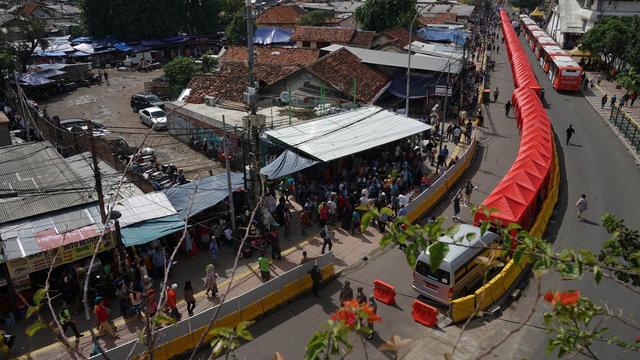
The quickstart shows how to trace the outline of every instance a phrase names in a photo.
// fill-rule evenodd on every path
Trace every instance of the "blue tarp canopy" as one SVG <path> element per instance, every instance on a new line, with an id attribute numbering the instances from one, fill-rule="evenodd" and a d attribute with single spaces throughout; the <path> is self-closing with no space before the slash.
<path id="1" fill-rule="evenodd" d="M 410 99 L 424 98 L 428 96 L 435 96 L 436 85 L 446 86 L 446 77 L 441 74 L 436 73 L 432 74 L 417 74 L 411 73 L 410 84 Z M 388 90 L 390 92 L 394 95 L 401 98 L 406 98 L 406 81 L 407 77 L 405 72 L 395 72 L 390 86 Z"/>
<path id="2" fill-rule="evenodd" d="M 318 161 L 313 160 L 303 157 L 292 151 L 286 150 L 271 163 L 261 169 L 260 173 L 271 179 L 276 179 L 299 171 L 312 166 L 318 163 Z"/>
<path id="3" fill-rule="evenodd" d="M 157 46 L 162 45 L 165 43 L 161 40 L 157 39 L 153 39 L 149 40 L 145 40 L 141 41 L 141 44 L 144 46 Z"/>
<path id="4" fill-rule="evenodd" d="M 189 213 L 190 206 L 192 216 L 214 206 L 226 198 L 228 193 L 226 173 L 222 173 L 216 175 L 197 180 L 190 183 L 170 188 L 164 191 L 167 197 L 181 218 L 185 219 Z M 244 184 L 243 173 L 231 172 L 231 179 L 232 189 L 235 191 L 240 190 Z"/>
<path id="5" fill-rule="evenodd" d="M 142 222 L 127 226 L 121 229 L 122 240 L 125 246 L 141 245 L 184 229 L 184 221 L 177 215 L 170 215 L 168 216 L 154 219 L 146 220 Z"/>
<path id="6" fill-rule="evenodd" d="M 93 55 L 91 54 L 85 53 L 81 51 L 77 51 L 73 53 L 72 56 L 77 57 L 85 57 Z"/>
<path id="7" fill-rule="evenodd" d="M 122 42 L 118 42 L 114 44 L 113 43 L 113 47 L 118 50 L 124 52 L 128 52 L 132 50 L 133 48 L 127 45 L 126 43 Z"/>
<path id="8" fill-rule="evenodd" d="M 465 42 L 468 35 L 468 33 L 459 29 L 452 29 L 433 27 L 424 27 L 418 30 L 418 35 L 428 41 L 443 42 L 451 42 L 460 45 L 464 45 Z"/>
<path id="9" fill-rule="evenodd" d="M 46 57 L 62 57 L 66 56 L 66 53 L 61 51 L 37 51 L 36 54 L 37 56 Z"/>
<path id="10" fill-rule="evenodd" d="M 287 44 L 292 42 L 291 38 L 293 34 L 293 31 L 288 30 L 280 28 L 270 27 L 256 29 L 254 39 L 254 43 L 262 45 L 279 44 Z"/>
<path id="11" fill-rule="evenodd" d="M 90 43 L 92 42 L 92 38 L 90 37 L 78 37 L 71 40 L 71 43 L 75 45 L 85 43 Z"/>
<path id="12" fill-rule="evenodd" d="M 177 36 L 171 37 L 163 39 L 164 42 L 170 44 L 181 43 L 187 41 L 189 38 L 187 36 L 179 35 Z"/>

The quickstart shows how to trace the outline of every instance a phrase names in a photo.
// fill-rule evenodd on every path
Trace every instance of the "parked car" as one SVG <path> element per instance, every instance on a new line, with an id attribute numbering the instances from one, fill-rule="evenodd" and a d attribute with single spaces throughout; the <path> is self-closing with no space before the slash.
<path id="1" fill-rule="evenodd" d="M 150 127 L 154 127 L 156 129 L 167 129 L 166 118 L 166 113 L 161 108 L 155 107 L 150 107 L 139 111 L 140 119 L 142 123 Z"/>
<path id="2" fill-rule="evenodd" d="M 86 119 L 78 118 L 72 118 L 68 119 L 60 120 L 60 125 L 68 131 L 73 131 L 74 128 L 80 131 L 87 131 L 88 127 Z M 92 120 L 91 122 L 94 136 L 104 136 L 110 134 L 110 131 L 106 129 L 104 125 Z"/>
<path id="3" fill-rule="evenodd" d="M 134 112 L 138 112 L 142 109 L 152 107 L 156 107 L 164 109 L 164 102 L 162 102 L 158 96 L 151 94 L 135 94 L 131 97 L 130 104 Z"/>

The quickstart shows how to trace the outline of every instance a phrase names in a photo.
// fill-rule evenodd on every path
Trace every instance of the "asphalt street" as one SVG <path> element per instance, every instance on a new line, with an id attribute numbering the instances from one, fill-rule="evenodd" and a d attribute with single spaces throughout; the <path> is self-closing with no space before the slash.
<path id="1" fill-rule="evenodd" d="M 601 224 L 601 214 L 608 212 L 624 219 L 627 225 L 635 229 L 640 229 L 640 219 L 637 215 L 640 202 L 640 170 L 635 166 L 632 158 L 604 121 L 579 93 L 559 93 L 553 89 L 529 48 L 527 52 L 539 82 L 545 90 L 547 112 L 557 136 L 556 142 L 561 166 L 561 187 L 559 203 L 548 230 L 547 239 L 554 243 L 554 248 L 558 251 L 564 248 L 586 248 L 598 253 L 608 236 Z M 638 294 L 605 279 L 598 286 L 589 273 L 577 281 L 565 281 L 553 276 L 542 277 L 542 290 L 561 289 L 578 289 L 586 296 L 612 309 L 623 309 L 623 315 L 635 317 L 640 313 L 640 303 Z M 513 348 L 509 358 L 548 358 L 546 351 L 547 335 L 537 327 L 542 324 L 542 312 L 549 309 L 540 303 L 530 324 L 512 340 L 520 346 Z M 605 343 L 599 343 L 594 346 L 594 352 L 602 359 L 637 359 L 637 353 L 622 352 L 619 348 Z M 638 332 L 615 322 L 608 323 L 607 337 L 614 336 L 633 341 Z M 577 221 L 575 203 L 583 192 L 587 196 L 589 208 L 586 213 L 586 221 Z M 569 145 L 565 144 L 565 130 L 572 124 L 576 131 Z M 536 295 L 535 286 L 529 286 L 524 296 L 530 298 Z M 507 311 L 504 318 L 514 316 L 513 312 Z"/>

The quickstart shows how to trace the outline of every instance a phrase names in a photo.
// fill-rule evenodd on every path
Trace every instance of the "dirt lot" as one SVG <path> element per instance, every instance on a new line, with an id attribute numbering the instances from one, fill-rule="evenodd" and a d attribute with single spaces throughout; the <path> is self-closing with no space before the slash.
<path id="1" fill-rule="evenodd" d="M 70 118 L 78 118 L 92 119 L 105 125 L 113 134 L 123 136 L 130 145 L 139 146 L 150 129 L 140 122 L 138 114 L 133 112 L 130 106 L 131 95 L 142 92 L 144 88 L 144 82 L 163 74 L 162 69 L 146 73 L 109 70 L 110 85 L 103 84 L 79 89 L 69 94 L 42 103 L 46 108 L 49 116 L 58 115 L 61 119 Z M 180 169 L 184 169 L 187 177 L 191 179 L 197 174 L 200 178 L 209 176 L 209 169 L 215 174 L 221 172 L 223 168 L 219 162 L 209 159 L 172 137 L 165 131 L 153 131 L 146 141 L 147 145 L 156 149 L 156 155 L 160 164 L 173 163 Z"/>

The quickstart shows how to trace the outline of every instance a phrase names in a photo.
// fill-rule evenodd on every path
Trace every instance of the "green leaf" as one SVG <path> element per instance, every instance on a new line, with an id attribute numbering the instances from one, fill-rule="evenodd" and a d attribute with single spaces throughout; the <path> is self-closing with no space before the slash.
<path id="1" fill-rule="evenodd" d="M 417 260 L 417 255 L 418 255 L 417 251 L 416 246 L 415 244 L 409 244 L 405 249 L 405 253 L 407 261 L 411 268 L 414 268 Z"/>
<path id="2" fill-rule="evenodd" d="M 221 354 L 225 347 L 225 340 L 221 338 L 215 338 L 211 340 L 211 343 L 212 351 L 215 357 L 219 356 Z"/>
<path id="3" fill-rule="evenodd" d="M 155 316 L 153 318 L 153 323 L 156 325 L 168 325 L 176 323 L 176 320 L 170 316 L 162 312 L 157 312 Z"/>
<path id="4" fill-rule="evenodd" d="M 383 207 L 380 211 L 381 214 L 385 214 L 390 217 L 394 217 L 395 215 L 392 209 L 391 209 L 387 207 Z"/>
<path id="5" fill-rule="evenodd" d="M 28 306 L 28 308 L 26 312 L 26 318 L 30 318 L 34 313 L 38 312 L 41 307 L 41 305 L 37 305 L 39 306 Z"/>
<path id="6" fill-rule="evenodd" d="M 42 322 L 38 320 L 29 326 L 25 331 L 25 332 L 29 337 L 33 337 L 34 336 L 36 332 L 47 327 L 47 325 Z"/>
<path id="7" fill-rule="evenodd" d="M 384 248 L 392 242 L 393 236 L 390 232 L 386 232 L 382 237 L 380 241 L 379 246 L 382 248 Z"/>
<path id="8" fill-rule="evenodd" d="M 253 336 L 252 335 L 247 329 L 247 327 L 254 323 L 254 321 L 241 321 L 236 327 L 235 331 L 237 336 L 247 341 L 253 340 Z"/>
<path id="9" fill-rule="evenodd" d="M 35 293 L 33 297 L 33 300 L 34 304 L 39 305 L 41 305 L 42 300 L 47 296 L 46 290 L 43 288 L 39 288 Z"/>
<path id="10" fill-rule="evenodd" d="M 596 265 L 593 268 L 594 275 L 596 283 L 599 284 L 601 281 L 603 277 L 603 274 L 601 269 L 600 266 Z"/>
<path id="11" fill-rule="evenodd" d="M 361 219 L 361 223 L 360 228 L 363 233 L 366 229 L 367 229 L 370 224 L 372 220 L 375 215 L 374 214 L 372 210 L 365 212 Z"/>
<path id="12" fill-rule="evenodd" d="M 230 338 L 233 335 L 234 331 L 233 329 L 226 327 L 218 327 L 209 330 L 209 335 L 216 337 Z"/>
<path id="13" fill-rule="evenodd" d="M 488 230 L 490 228 L 488 227 L 492 224 L 488 221 L 484 221 L 486 222 L 482 222 L 480 226 L 480 231 L 482 237 Z"/>
<path id="14" fill-rule="evenodd" d="M 443 242 L 437 241 L 429 247 L 429 253 L 430 267 L 432 272 L 434 272 L 438 269 L 449 249 L 448 245 Z"/>

